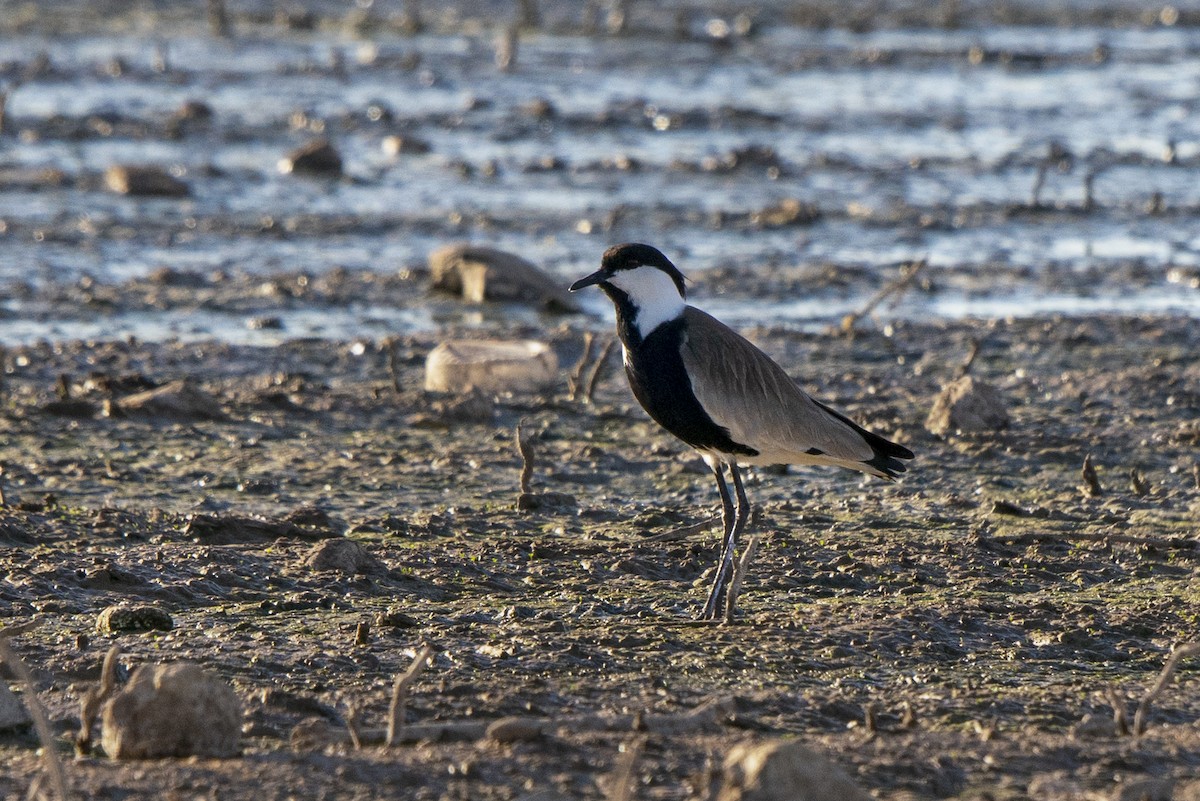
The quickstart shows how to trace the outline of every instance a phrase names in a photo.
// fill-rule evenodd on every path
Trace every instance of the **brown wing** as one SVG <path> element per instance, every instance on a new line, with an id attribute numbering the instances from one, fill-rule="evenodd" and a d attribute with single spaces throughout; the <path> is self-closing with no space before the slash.
<path id="1" fill-rule="evenodd" d="M 728 429 L 733 440 L 761 451 L 764 461 L 854 463 L 864 462 L 875 456 L 872 447 L 853 427 L 818 404 L 798 387 L 779 365 L 749 341 L 705 312 L 689 306 L 684 313 L 686 324 L 682 355 L 695 395 L 714 422 Z"/>

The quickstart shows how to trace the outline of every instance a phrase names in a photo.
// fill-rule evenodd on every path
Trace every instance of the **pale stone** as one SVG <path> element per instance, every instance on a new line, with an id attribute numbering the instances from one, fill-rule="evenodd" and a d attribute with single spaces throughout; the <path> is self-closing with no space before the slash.
<path id="1" fill-rule="evenodd" d="M 566 292 L 562 282 L 550 276 L 522 257 L 491 247 L 459 243 L 446 246 L 432 252 L 428 257 L 433 289 L 460 294 L 471 303 L 480 303 L 484 301 L 513 301 L 534 304 L 549 311 L 578 312 L 580 307 Z"/>
<path id="2" fill-rule="evenodd" d="M 996 388 L 968 375 L 957 379 L 946 386 L 936 400 L 925 424 L 929 432 L 939 435 L 956 432 L 975 433 L 994 431 L 1007 427 L 1009 423 L 1009 416 L 1003 398 Z"/>
<path id="3" fill-rule="evenodd" d="M 142 665 L 133 674 L 128 684 L 105 703 L 102 714 L 102 746 L 110 758 L 123 759 L 196 756 L 227 757 L 239 754 L 242 717 L 240 700 L 231 688 L 214 673 L 194 664 L 182 663 Z"/>
<path id="4" fill-rule="evenodd" d="M 508 392 L 534 392 L 547 388 L 558 380 L 558 363 L 556 355 L 545 343 L 534 341 L 450 340 L 440 344 L 431 351 L 426 361 L 425 388 L 430 391 L 463 393 L 475 390 L 498 394 Z"/>
<path id="5" fill-rule="evenodd" d="M 27 726 L 31 721 L 29 714 L 20 700 L 10 689 L 6 683 L 0 681 L 0 731 Z"/>
<path id="6" fill-rule="evenodd" d="M 780 739 L 758 744 L 741 743 L 731 750 L 724 763 L 724 780 L 717 801 L 871 801 L 871 796 L 859 787 L 845 771 L 821 755 L 797 741 Z"/>

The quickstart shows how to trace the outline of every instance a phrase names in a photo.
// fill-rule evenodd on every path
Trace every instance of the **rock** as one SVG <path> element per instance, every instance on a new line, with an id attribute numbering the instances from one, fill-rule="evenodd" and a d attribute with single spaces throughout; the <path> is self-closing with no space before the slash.
<path id="1" fill-rule="evenodd" d="M 381 142 L 381 148 L 385 155 L 392 157 L 403 155 L 420 155 L 430 153 L 432 148 L 429 143 L 421 139 L 410 136 L 390 135 L 383 138 Z"/>
<path id="2" fill-rule="evenodd" d="M 189 185 L 158 166 L 114 165 L 107 169 L 104 176 L 105 187 L 117 194 L 152 197 L 187 197 L 190 193 Z"/>
<path id="3" fill-rule="evenodd" d="M 115 759 L 201 756 L 208 757 L 229 757 L 239 754 L 242 717 L 241 703 L 234 691 L 214 673 L 194 664 L 176 663 L 140 666 L 133 674 L 129 683 L 105 703 L 102 713 L 102 744 L 106 754 Z"/>
<path id="4" fill-rule="evenodd" d="M 301 753 L 314 751 L 330 744 L 335 740 L 335 733 L 333 728 L 326 719 L 318 717 L 308 717 L 303 720 L 292 729 L 289 735 L 289 745 L 294 752 Z"/>
<path id="5" fill-rule="evenodd" d="M 946 386 L 938 397 L 925 423 L 927 429 L 936 436 L 956 432 L 971 433 L 994 431 L 1007 427 L 1010 421 L 1003 398 L 997 389 L 983 381 L 979 381 L 968 375 L 957 379 Z"/>
<path id="6" fill-rule="evenodd" d="M 316 531 L 327 532 L 327 535 L 332 536 L 345 531 L 347 527 L 344 521 L 331 515 L 322 508 L 312 505 L 302 505 L 291 510 L 283 517 L 283 521 L 304 528 Z"/>
<path id="7" fill-rule="evenodd" d="M 179 421 L 210 420 L 223 420 L 227 419 L 216 398 L 193 385 L 190 381 L 183 379 L 155 388 L 123 397 L 116 403 L 116 408 L 127 415 L 161 418 Z"/>
<path id="8" fill-rule="evenodd" d="M 768 229 L 795 226 L 808 225 L 820 219 L 820 210 L 815 204 L 793 198 L 785 198 L 777 203 L 765 208 L 751 216 L 751 220 L 755 225 Z"/>
<path id="9" fill-rule="evenodd" d="M 173 629 L 173 620 L 169 613 L 155 606 L 145 605 L 122 604 L 106 607 L 97 617 L 96 630 L 103 633 L 140 632 L 156 630 L 169 631 Z"/>
<path id="10" fill-rule="evenodd" d="M 291 519 L 273 520 L 241 515 L 225 514 L 193 513 L 189 517 L 183 532 L 185 536 L 209 544 L 227 544 L 271 540 L 282 537 L 309 540 L 317 540 L 340 536 L 331 526 L 315 524 L 301 524 Z"/>
<path id="11" fill-rule="evenodd" d="M 530 741 L 539 739 L 544 736 L 546 724 L 534 718 L 511 716 L 496 720 L 487 727 L 485 738 L 497 743 L 504 744 L 522 741 Z"/>
<path id="12" fill-rule="evenodd" d="M 548 275 L 524 258 L 495 248 L 459 243 L 446 246 L 431 253 L 428 258 L 433 289 L 453 293 L 461 293 L 462 297 L 473 304 L 486 301 L 513 301 L 527 303 L 555 312 L 579 312 L 580 308 L 574 299 L 567 294 L 560 281 Z"/>
<path id="13" fill-rule="evenodd" d="M 757 744 L 744 743 L 735 746 L 724 761 L 724 779 L 717 801 L 871 801 L 871 796 L 859 787 L 842 769 L 796 740 L 779 739 Z"/>
<path id="14" fill-rule="evenodd" d="M 1041 801 L 1075 801 L 1084 797 L 1084 792 L 1080 785 L 1068 777 L 1058 772 L 1054 773 L 1041 773 L 1032 777 L 1027 787 L 1026 794 L 1029 798 Z"/>
<path id="15" fill-rule="evenodd" d="M 352 540 L 339 538 L 326 540 L 315 545 L 304 560 L 304 564 L 314 570 L 321 571 L 327 570 L 349 575 L 379 575 L 387 572 L 386 566 L 358 543 Z"/>
<path id="16" fill-rule="evenodd" d="M 247 329 L 252 330 L 283 330 L 285 326 L 282 319 L 278 316 L 272 315 L 266 315 L 248 318 L 245 324 Z"/>
<path id="17" fill-rule="evenodd" d="M 285 174 L 300 173 L 335 176 L 342 175 L 343 163 L 341 155 L 326 138 L 314 140 L 294 150 L 278 162 L 278 171 Z"/>
<path id="18" fill-rule="evenodd" d="M 1141 778 L 1128 781 L 1123 783 L 1116 788 L 1109 797 L 1111 801 L 1171 801 L 1176 796 L 1175 789 L 1175 779 Z"/>
<path id="19" fill-rule="evenodd" d="M 550 491 L 535 493 L 520 493 L 517 502 L 517 510 L 522 511 L 553 510 L 562 510 L 577 507 L 578 503 L 575 496 L 565 493 Z"/>
<path id="20" fill-rule="evenodd" d="M 1116 724 L 1110 715 L 1101 715 L 1093 713 L 1088 713 L 1071 730 L 1072 736 L 1077 739 L 1105 739 L 1112 738 L 1117 736 Z"/>
<path id="21" fill-rule="evenodd" d="M 173 138 L 180 138 L 187 132 L 191 130 L 202 130 L 210 125 L 215 116 L 213 108 L 201 100 L 187 100 L 167 118 L 165 125 L 167 135 Z"/>
<path id="22" fill-rule="evenodd" d="M 212 107 L 203 101 L 199 100 L 191 99 L 184 102 L 173 114 L 171 118 L 182 121 L 197 121 L 206 122 L 211 120 L 215 116 Z"/>
<path id="23" fill-rule="evenodd" d="M 6 166 L 0 168 L 0 187 L 9 190 L 38 190 L 48 188 L 58 188 L 68 185 L 71 180 L 65 171 L 50 167 L 32 167 Z"/>
<path id="24" fill-rule="evenodd" d="M 1200 801 L 1200 779 L 1184 781 L 1184 783 L 1175 786 L 1172 798 L 1172 801 Z"/>
<path id="25" fill-rule="evenodd" d="M 83 419 L 92 418 L 99 409 L 96 405 L 86 400 L 71 398 L 59 399 L 46 402 L 41 408 L 42 413 L 56 416 Z"/>
<path id="26" fill-rule="evenodd" d="M 495 417 L 496 403 L 492 395 L 473 389 L 464 394 L 450 398 L 435 401 L 430 406 L 430 413 L 414 415 L 410 420 L 410 424 L 417 427 L 446 429 L 458 424 L 490 424 Z"/>
<path id="27" fill-rule="evenodd" d="M 546 344 L 538 341 L 448 340 L 436 346 L 426 359 L 425 389 L 429 391 L 463 393 L 475 390 L 495 394 L 510 392 L 534 392 L 547 388 L 558 379 L 558 363 L 556 355 Z"/>
<path id="28" fill-rule="evenodd" d="M 0 731 L 24 727 L 30 724 L 31 719 L 20 699 L 13 693 L 5 682 L 0 681 Z"/>
<path id="29" fill-rule="evenodd" d="M 400 629 L 407 628 L 414 628 L 420 625 L 419 621 L 396 607 L 377 613 L 374 619 L 375 625 L 384 628 Z"/>

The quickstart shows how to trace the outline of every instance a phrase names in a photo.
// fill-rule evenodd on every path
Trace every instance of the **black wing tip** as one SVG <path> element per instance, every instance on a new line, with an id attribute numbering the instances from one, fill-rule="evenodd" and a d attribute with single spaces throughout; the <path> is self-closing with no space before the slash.
<path id="1" fill-rule="evenodd" d="M 894 457 L 883 455 L 877 455 L 877 456 L 863 463 L 882 473 L 884 477 L 890 480 L 895 480 L 903 473 L 907 471 L 907 466 Z"/>
<path id="2" fill-rule="evenodd" d="M 872 458 L 862 462 L 878 471 L 885 479 L 895 481 L 901 473 L 906 472 L 907 468 L 901 460 L 913 459 L 915 455 L 912 451 L 875 433 L 856 423 L 843 414 L 818 401 L 817 405 L 838 419 L 847 424 L 862 437 L 871 448 L 874 454 Z"/>
<path id="3" fill-rule="evenodd" d="M 886 479 L 894 481 L 903 473 L 907 472 L 907 467 L 901 460 L 913 459 L 915 455 L 909 449 L 880 437 L 881 442 L 871 443 L 875 449 L 875 456 L 864 463 L 881 472 Z"/>

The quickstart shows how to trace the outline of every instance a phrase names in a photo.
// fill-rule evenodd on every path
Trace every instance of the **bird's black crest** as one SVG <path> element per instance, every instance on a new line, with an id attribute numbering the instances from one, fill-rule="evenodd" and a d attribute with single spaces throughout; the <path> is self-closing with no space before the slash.
<path id="1" fill-rule="evenodd" d="M 601 260 L 601 269 L 610 274 L 625 270 L 635 269 L 641 266 L 650 266 L 658 268 L 671 277 L 678 289 L 681 297 L 686 297 L 685 278 L 675 265 L 661 252 L 652 246 L 639 243 L 628 243 L 610 247 L 604 253 Z"/>

